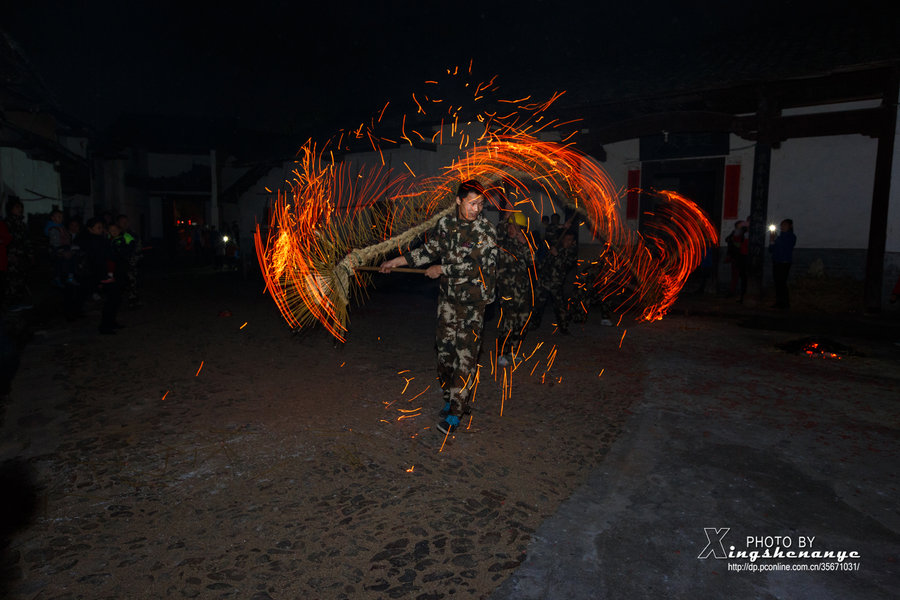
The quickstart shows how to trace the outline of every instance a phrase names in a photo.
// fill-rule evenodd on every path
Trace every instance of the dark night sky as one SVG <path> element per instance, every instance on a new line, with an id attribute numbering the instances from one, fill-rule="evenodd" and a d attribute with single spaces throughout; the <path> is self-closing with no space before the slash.
<path id="1" fill-rule="evenodd" d="M 322 2 L 257 0 L 232 8 L 226 3 L 148 1 L 12 2 L 0 10 L 0 27 L 21 45 L 63 110 L 101 129 L 124 112 L 191 116 L 238 117 L 244 127 L 296 133 L 315 123 L 351 124 L 360 122 L 390 99 L 409 96 L 424 80 L 436 78 L 447 66 L 472 64 L 479 80 L 498 75 L 501 88 L 513 95 L 528 91 L 573 90 L 636 54 L 661 56 L 726 42 L 730 35 L 743 35 L 775 19 L 787 24 L 808 18 L 808 3 L 790 2 L 681 2 L 634 0 L 616 3 L 525 0 L 518 2 Z"/>

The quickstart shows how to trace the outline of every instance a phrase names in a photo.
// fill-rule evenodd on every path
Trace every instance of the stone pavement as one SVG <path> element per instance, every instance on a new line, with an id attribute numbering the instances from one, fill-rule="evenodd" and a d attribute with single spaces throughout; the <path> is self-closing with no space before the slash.
<path id="1" fill-rule="evenodd" d="M 113 340 L 97 338 L 90 324 L 37 331 L 25 354 L 5 416 L 2 456 L 15 458 L 2 486 L 33 513 L 0 565 L 15 597 L 53 599 L 110 597 L 383 598 L 593 599 L 598 598 L 889 598 L 897 587 L 900 520 L 896 506 L 900 378 L 896 312 L 879 319 L 830 319 L 800 311 L 784 314 L 694 297 L 660 323 L 603 328 L 590 320 L 566 338 L 551 335 L 560 352 L 550 378 L 520 377 L 502 419 L 484 412 L 475 435 L 461 435 L 444 454 L 427 421 L 386 419 L 404 378 L 430 374 L 432 298 L 375 294 L 364 311 L 355 312 L 352 343 L 337 351 L 326 338 L 289 339 L 267 299 L 250 300 L 217 288 L 197 293 L 196 281 L 169 283 L 169 304 L 122 316 L 128 328 Z M 860 559 L 719 559 L 721 552 L 746 551 L 748 538 L 783 537 L 781 550 L 796 551 L 810 537 L 815 551 L 858 552 Z M 788 354 L 776 346 L 809 334 L 831 337 L 858 352 L 840 359 Z M 323 395 L 297 373 L 300 364 L 324 377 Z M 750 571 L 774 564 L 832 569 L 812 572 Z M 124 384 L 111 365 L 139 365 Z M 230 318 L 208 297 L 227 298 Z"/>
<path id="2" fill-rule="evenodd" d="M 900 447 L 900 345 L 896 311 L 881 318 L 846 317 L 841 319 L 729 307 L 724 321 L 721 303 L 688 301 L 682 313 L 715 312 L 720 318 L 671 316 L 666 321 L 686 328 L 642 339 L 649 375 L 639 402 L 600 468 L 534 533 L 524 564 L 491 595 L 492 600 L 566 600 L 618 598 L 705 598 L 894 599 L 900 586 L 900 513 L 897 508 Z M 784 354 L 774 345 L 806 335 L 835 337 L 864 355 L 839 359 Z M 751 560 L 750 551 L 765 552 L 809 551 L 808 557 Z"/>
<path id="3" fill-rule="evenodd" d="M 484 368 L 473 426 L 447 440 L 434 429 L 441 396 L 434 383 L 433 340 L 436 289 L 433 283 L 380 291 L 352 315 L 351 340 L 342 347 L 320 329 L 293 335 L 256 282 L 241 283 L 225 273 L 187 272 L 152 282 L 142 309 L 119 315 L 126 327 L 113 337 L 96 334 L 97 313 L 69 326 L 52 320 L 37 324 L 5 407 L 2 433 L 3 489 L 18 492 L 20 510 L 3 513 L 4 533 L 14 532 L 1 547 L 0 597 L 47 599 L 193 597 L 315 599 L 485 597 L 522 562 L 531 534 L 588 475 L 617 436 L 638 383 L 597 373 L 627 361 L 628 350 L 614 351 L 620 338 L 613 328 L 594 327 L 601 336 L 579 331 L 563 341 L 543 327 L 544 345 L 514 377 L 513 392 L 503 404 L 495 371 Z"/>

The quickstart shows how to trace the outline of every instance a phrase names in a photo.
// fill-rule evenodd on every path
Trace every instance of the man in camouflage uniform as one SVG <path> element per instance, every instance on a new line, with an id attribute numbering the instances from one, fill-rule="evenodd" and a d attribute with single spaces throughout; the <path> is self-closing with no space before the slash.
<path id="1" fill-rule="evenodd" d="M 565 228 L 560 222 L 560 215 L 557 213 L 553 213 L 551 217 L 548 225 L 546 225 L 544 233 L 544 240 L 548 248 L 556 244 L 559 240 L 559 238 Z"/>
<path id="2" fill-rule="evenodd" d="M 517 212 L 512 215 L 507 223 L 502 223 L 497 232 L 498 245 L 497 294 L 499 300 L 501 313 L 499 328 L 499 348 L 498 365 L 504 367 L 512 363 L 520 350 L 532 310 L 534 298 L 532 279 L 534 271 L 534 255 L 522 228 L 527 226 L 527 221 L 523 214 Z"/>
<path id="3" fill-rule="evenodd" d="M 575 243 L 575 233 L 568 231 L 562 235 L 558 245 L 551 247 L 548 255 L 542 264 L 539 277 L 540 283 L 540 290 L 532 319 L 536 329 L 540 324 L 544 309 L 548 301 L 552 303 L 556 320 L 556 325 L 561 333 L 567 333 L 569 317 L 564 289 L 567 274 L 574 267 L 577 257 L 577 249 Z"/>
<path id="4" fill-rule="evenodd" d="M 427 269 L 425 275 L 433 279 L 440 279 L 436 348 L 439 379 L 444 392 L 445 407 L 441 414 L 446 416 L 438 425 L 438 429 L 446 434 L 452 433 L 459 425 L 461 417 L 469 412 L 470 393 L 475 384 L 478 357 L 480 349 L 485 306 L 494 300 L 497 248 L 495 228 L 482 214 L 485 190 L 478 182 L 471 180 L 460 184 L 455 201 L 457 209 L 454 214 L 442 217 L 423 245 L 381 264 L 381 271 L 387 273 L 394 267 L 423 265 L 438 262 Z"/>

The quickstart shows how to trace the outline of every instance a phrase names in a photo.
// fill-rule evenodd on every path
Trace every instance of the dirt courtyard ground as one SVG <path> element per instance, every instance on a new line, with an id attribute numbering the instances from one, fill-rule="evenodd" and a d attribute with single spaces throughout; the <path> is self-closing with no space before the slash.
<path id="1" fill-rule="evenodd" d="M 436 289 L 410 281 L 393 281 L 353 312 L 349 342 L 339 346 L 321 329 L 299 336 L 291 332 L 259 285 L 248 284 L 234 274 L 198 270 L 148 280 L 143 308 L 119 315 L 125 327 L 113 336 L 96 335 L 96 313 L 74 324 L 49 319 L 27 347 L 5 411 L 3 459 L 16 459 L 36 486 L 37 504 L 31 522 L 14 537 L 4 560 L 10 594 L 21 599 L 217 597 L 264 598 L 485 598 L 522 562 L 531 534 L 600 462 L 617 435 L 640 385 L 640 346 L 625 342 L 646 326 L 601 327 L 598 320 L 575 327 L 571 336 L 554 335 L 548 323 L 528 338 L 530 358 L 511 375 L 511 397 L 503 398 L 503 373 L 491 373 L 489 353 L 494 346 L 495 326 L 486 326 L 483 365 L 472 427 L 446 441 L 434 426 L 441 403 L 434 372 L 433 337 Z"/>

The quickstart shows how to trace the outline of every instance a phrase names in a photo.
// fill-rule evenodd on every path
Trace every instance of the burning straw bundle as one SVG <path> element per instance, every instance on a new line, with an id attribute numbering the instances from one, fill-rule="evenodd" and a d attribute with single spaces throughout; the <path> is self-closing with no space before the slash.
<path id="1" fill-rule="evenodd" d="M 349 303 L 363 292 L 369 278 L 357 269 L 373 264 L 413 243 L 451 209 L 453 191 L 436 181 L 420 183 L 413 188 L 411 178 L 383 168 L 351 172 L 348 163 L 325 162 L 312 145 L 303 147 L 289 192 L 280 192 L 274 205 L 268 232 L 263 232 L 258 226 L 255 236 L 257 254 L 267 287 L 285 319 L 292 327 L 299 328 L 319 322 L 334 336 L 343 341 L 347 326 Z"/>
<path id="2" fill-rule="evenodd" d="M 384 258 L 413 244 L 455 207 L 454 198 L 458 182 L 475 178 L 488 188 L 496 186 L 525 193 L 537 187 L 584 214 L 594 237 L 606 241 L 614 251 L 617 270 L 606 278 L 606 288 L 624 287 L 637 278 L 640 282 L 630 300 L 635 304 L 646 304 L 643 319 L 660 318 L 699 260 L 695 251 L 685 257 L 682 251 L 703 246 L 716 235 L 702 213 L 685 208 L 694 204 L 680 197 L 671 202 L 680 209 L 670 213 L 701 224 L 666 224 L 661 230 L 672 236 L 687 236 L 667 251 L 651 253 L 640 236 L 624 227 L 620 219 L 619 194 L 600 166 L 569 146 L 539 140 L 519 132 L 513 135 L 491 135 L 445 170 L 441 177 L 419 180 L 382 168 L 351 173 L 348 163 L 325 162 L 310 143 L 302 149 L 289 194 L 279 193 L 267 234 L 258 228 L 255 237 L 257 253 L 268 290 L 288 323 L 297 328 L 319 321 L 334 336 L 343 341 L 347 328 L 349 302 L 363 292 L 370 279 L 360 269 L 381 262 Z"/>

